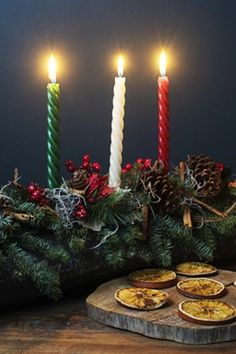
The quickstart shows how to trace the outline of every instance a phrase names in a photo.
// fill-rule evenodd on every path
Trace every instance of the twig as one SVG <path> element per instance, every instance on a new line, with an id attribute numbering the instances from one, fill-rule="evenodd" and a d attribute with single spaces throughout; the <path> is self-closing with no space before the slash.
<path id="1" fill-rule="evenodd" d="M 15 168 L 14 171 L 13 183 L 17 183 L 17 182 L 19 178 L 19 173 L 18 168 Z"/>
<path id="2" fill-rule="evenodd" d="M 19 183 L 18 182 L 19 178 L 20 180 L 19 172 L 18 168 L 14 168 L 13 179 L 12 183 L 15 187 L 20 188 L 21 188 L 21 184 Z"/>
<path id="3" fill-rule="evenodd" d="M 35 217 L 31 214 L 21 213 L 17 213 L 12 211 L 8 209 L 5 209 L 4 212 L 4 214 L 11 216 L 17 220 L 23 222 L 27 222 L 33 220 Z"/>
<path id="4" fill-rule="evenodd" d="M 69 187 L 69 192 L 70 192 L 79 196 L 84 195 L 85 195 L 85 190 L 81 190 L 70 188 Z"/>
<path id="5" fill-rule="evenodd" d="M 192 200 L 196 203 L 200 205 L 206 209 L 219 216 L 224 218 L 228 215 L 224 212 L 222 212 L 215 208 L 205 203 L 206 202 L 201 201 L 196 198 L 192 198 Z"/>
<path id="6" fill-rule="evenodd" d="M 201 217 L 202 220 L 204 220 L 204 222 L 216 222 L 223 221 L 233 210 L 234 208 L 235 210 L 236 204 L 236 200 L 226 211 L 221 214 L 216 214 L 220 216 L 218 217 Z M 221 213 L 220 211 L 217 210 L 217 213 Z M 197 220 L 197 217 L 194 217 L 195 220 Z"/>
<path id="7" fill-rule="evenodd" d="M 196 216 L 197 215 L 193 216 L 193 220 L 199 222 L 199 221 L 201 222 L 208 223 L 215 222 L 219 222 L 225 220 L 225 217 L 212 217 Z"/>
<path id="8" fill-rule="evenodd" d="M 225 212 L 226 215 L 230 214 L 236 206 L 236 200 L 232 205 L 232 206 L 228 208 Z"/>

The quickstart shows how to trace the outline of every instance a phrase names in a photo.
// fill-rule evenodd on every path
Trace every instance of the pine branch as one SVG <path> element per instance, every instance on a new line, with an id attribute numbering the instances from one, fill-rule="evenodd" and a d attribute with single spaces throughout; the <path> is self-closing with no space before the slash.
<path id="1" fill-rule="evenodd" d="M 75 255 L 80 253 L 85 247 L 85 240 L 79 238 L 75 236 L 72 236 L 68 244 L 70 249 L 73 254 L 75 254 Z"/>
<path id="2" fill-rule="evenodd" d="M 56 271 L 49 267 L 45 261 L 39 261 L 29 253 L 25 251 L 16 244 L 11 244 L 8 249 L 7 254 L 11 259 L 14 268 L 14 272 L 13 274 L 16 279 L 22 280 L 31 279 L 35 284 L 40 291 L 45 294 L 54 299 L 57 299 L 61 295 L 59 275 Z"/>
<path id="3" fill-rule="evenodd" d="M 122 267 L 125 263 L 125 260 L 126 256 L 124 251 L 123 250 L 119 250 L 114 253 L 111 252 L 111 253 L 106 254 L 105 261 L 106 259 L 107 264 L 113 268 L 118 269 Z"/>
<path id="4" fill-rule="evenodd" d="M 46 240 L 43 239 L 35 235 L 33 235 L 29 233 L 23 233 L 25 234 L 21 235 L 20 242 L 22 247 L 26 250 L 32 252 L 33 250 L 34 254 L 41 255 L 42 255 L 47 259 L 51 261 L 56 261 L 61 263 L 65 263 L 69 261 L 71 257 L 70 255 L 65 249 L 62 245 L 59 245 L 54 242 Z"/>
<path id="5" fill-rule="evenodd" d="M 151 235 L 149 241 L 149 246 L 151 251 L 153 255 L 153 259 L 157 262 L 155 263 L 164 266 L 168 266 L 172 264 L 173 246 L 173 231 L 171 231 L 173 227 L 173 221 L 169 219 L 169 220 L 159 217 L 154 220 L 151 227 Z M 167 224 L 171 225 L 171 229 L 167 228 Z"/>
<path id="6" fill-rule="evenodd" d="M 234 215 L 232 215 L 219 222 L 213 223 L 209 223 L 209 228 L 210 228 L 215 231 L 218 235 L 225 237 L 228 237 L 235 234 L 236 230 L 236 216 Z"/>
<path id="7" fill-rule="evenodd" d="M 216 248 L 216 242 L 215 235 L 210 228 L 205 225 L 203 228 L 197 230 L 192 240 L 192 249 L 193 253 L 195 253 L 199 259 L 207 261 L 212 261 L 214 257 L 214 255 Z"/>

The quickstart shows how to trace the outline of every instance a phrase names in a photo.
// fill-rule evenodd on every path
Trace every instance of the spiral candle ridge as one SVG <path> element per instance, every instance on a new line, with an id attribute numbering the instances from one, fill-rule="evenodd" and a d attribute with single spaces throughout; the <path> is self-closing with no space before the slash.
<path id="1" fill-rule="evenodd" d="M 55 83 L 50 83 L 52 84 L 48 84 L 47 90 L 48 100 L 48 106 L 47 104 L 48 112 L 48 127 L 47 150 L 47 160 L 48 182 L 48 187 L 52 189 L 58 187 L 60 184 L 60 171 L 59 148 L 59 99 L 60 91 L 59 84 Z"/>
<path id="2" fill-rule="evenodd" d="M 113 101 L 112 120 L 112 132 L 111 136 L 110 157 L 109 180 L 109 187 L 119 187 L 120 183 L 121 165 L 122 161 L 123 139 L 124 117 L 125 112 L 124 108 L 125 104 L 125 90 L 126 92 L 125 83 L 125 77 L 116 77 L 115 80 Z"/>
<path id="3" fill-rule="evenodd" d="M 159 117 L 158 150 L 158 160 L 162 162 L 164 168 L 168 173 L 169 167 L 169 81 L 167 76 L 163 76 L 158 78 L 158 107 Z"/>

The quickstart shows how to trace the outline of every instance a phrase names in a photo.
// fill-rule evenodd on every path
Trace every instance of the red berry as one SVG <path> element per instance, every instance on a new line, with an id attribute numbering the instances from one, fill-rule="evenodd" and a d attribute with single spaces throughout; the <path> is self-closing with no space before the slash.
<path id="1" fill-rule="evenodd" d="M 42 198 L 42 194 L 38 188 L 37 190 L 33 191 L 33 193 L 31 195 L 31 199 L 34 201 L 40 201 Z"/>
<path id="2" fill-rule="evenodd" d="M 151 159 L 145 159 L 144 162 L 144 167 L 147 169 L 151 167 Z"/>
<path id="3" fill-rule="evenodd" d="M 83 218 L 87 217 L 87 211 L 85 210 L 81 210 L 80 214 L 81 216 L 79 217 Z"/>
<path id="4" fill-rule="evenodd" d="M 127 172 L 126 168 L 122 168 L 121 172 L 123 173 L 123 174 Z"/>
<path id="5" fill-rule="evenodd" d="M 82 167 L 83 169 L 88 170 L 90 166 L 90 163 L 86 161 L 84 163 L 83 161 Z"/>
<path id="6" fill-rule="evenodd" d="M 65 164 L 66 164 L 67 170 L 72 173 L 76 171 L 77 169 L 76 165 L 70 160 L 67 160 Z"/>
<path id="7" fill-rule="evenodd" d="M 32 192 L 34 192 L 37 188 L 37 187 L 35 183 L 30 183 L 28 187 L 29 188 L 27 188 L 29 193 L 32 194 Z"/>
<path id="8" fill-rule="evenodd" d="M 94 162 L 92 165 L 93 169 L 97 172 L 99 172 L 101 170 L 101 166 L 98 162 Z"/>
<path id="9" fill-rule="evenodd" d="M 127 163 L 125 167 L 126 170 L 128 171 L 132 169 L 133 165 L 131 163 Z"/>
<path id="10" fill-rule="evenodd" d="M 90 157 L 87 153 L 85 156 L 84 154 L 82 161 L 83 159 L 83 164 L 85 162 L 89 163 L 90 161 Z"/>
<path id="11" fill-rule="evenodd" d="M 67 166 L 68 171 L 72 173 L 76 171 L 78 169 L 74 166 L 76 165 L 71 165 Z"/>
<path id="12" fill-rule="evenodd" d="M 88 200 L 89 204 L 90 202 L 91 204 L 96 202 L 96 198 L 92 197 L 89 197 Z"/>
<path id="13" fill-rule="evenodd" d="M 216 164 L 218 168 L 221 172 L 225 169 L 225 167 L 223 163 L 216 163 Z"/>
<path id="14" fill-rule="evenodd" d="M 79 206 L 75 213 L 75 216 L 81 218 L 85 218 L 87 216 L 87 212 L 86 208 L 82 205 L 80 206 Z"/>
<path id="15" fill-rule="evenodd" d="M 137 158 L 139 159 L 136 159 L 136 163 L 141 164 L 145 163 L 143 162 L 145 161 L 141 158 Z"/>
<path id="16" fill-rule="evenodd" d="M 73 165 L 73 162 L 71 160 L 67 160 L 65 163 L 66 167 L 71 166 L 69 165 Z"/>

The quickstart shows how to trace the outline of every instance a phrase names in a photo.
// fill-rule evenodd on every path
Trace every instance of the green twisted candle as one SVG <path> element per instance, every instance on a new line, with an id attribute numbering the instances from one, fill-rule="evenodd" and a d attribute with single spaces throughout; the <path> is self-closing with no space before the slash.
<path id="1" fill-rule="evenodd" d="M 47 89 L 47 95 L 48 99 L 47 103 L 48 113 L 48 126 L 47 149 L 47 168 L 48 176 L 47 174 L 48 183 L 48 187 L 52 189 L 60 186 L 60 166 L 59 143 L 59 104 L 60 88 L 58 83 L 53 82 L 48 84 Z"/>

